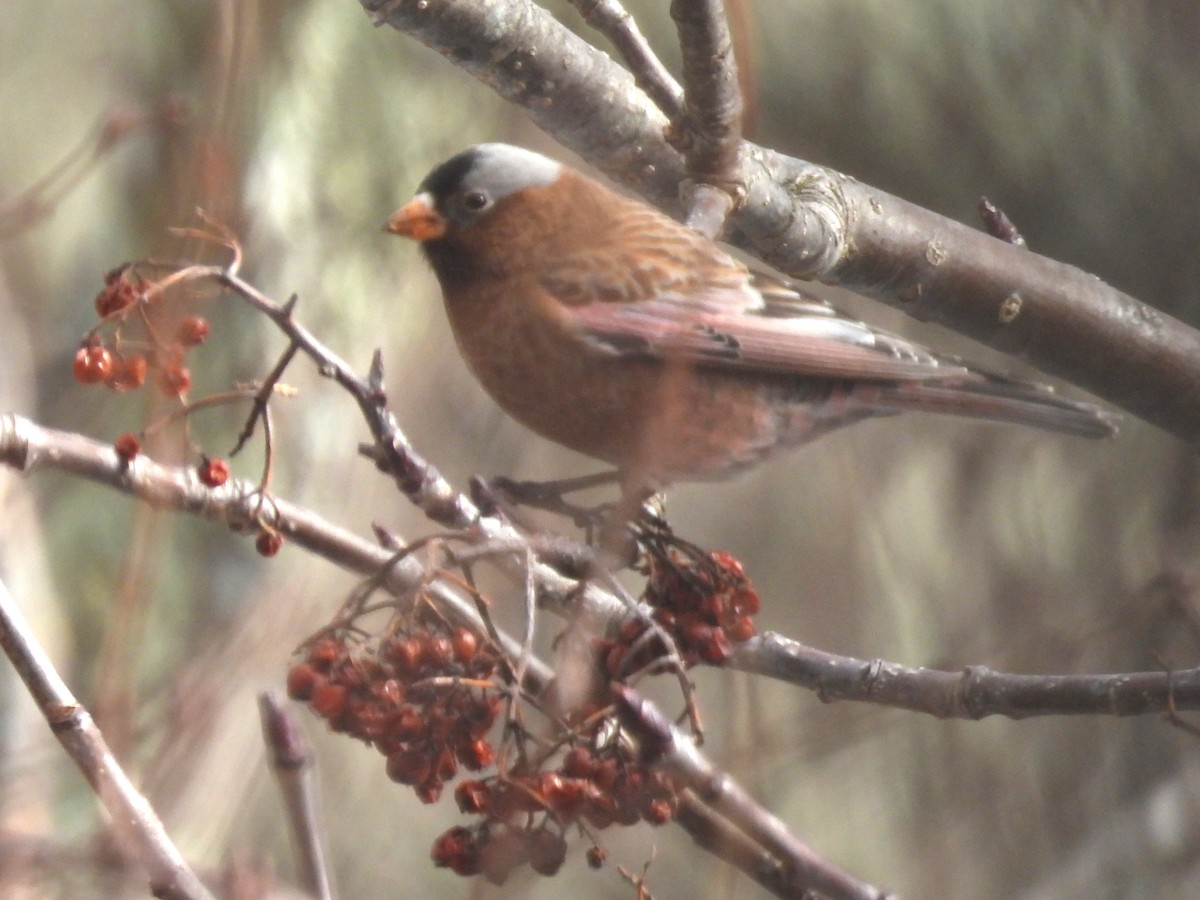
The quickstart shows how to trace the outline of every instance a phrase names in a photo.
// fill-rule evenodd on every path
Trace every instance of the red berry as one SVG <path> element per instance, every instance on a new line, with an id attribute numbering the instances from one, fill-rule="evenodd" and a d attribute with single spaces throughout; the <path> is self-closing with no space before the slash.
<path id="1" fill-rule="evenodd" d="M 408 741 L 423 735 L 426 730 L 426 723 L 412 706 L 404 706 L 399 711 L 392 722 L 391 736 L 400 741 Z"/>
<path id="2" fill-rule="evenodd" d="M 282 547 L 284 540 L 281 534 L 275 531 L 267 530 L 262 530 L 258 535 L 255 542 L 256 551 L 263 557 L 272 557 L 276 555 Z"/>
<path id="3" fill-rule="evenodd" d="M 573 748 L 565 755 L 562 766 L 563 772 L 569 776 L 579 778 L 590 777 L 594 769 L 594 761 L 592 752 L 586 747 L 578 746 Z"/>
<path id="4" fill-rule="evenodd" d="M 218 457 L 210 458 L 204 457 L 201 462 L 198 472 L 201 482 L 208 487 L 215 488 L 225 484 L 229 478 L 230 472 L 228 462 Z"/>
<path id="5" fill-rule="evenodd" d="M 755 635 L 756 630 L 752 620 L 749 616 L 742 616 L 733 620 L 727 628 L 726 633 L 731 640 L 738 643 L 748 640 Z"/>
<path id="6" fill-rule="evenodd" d="M 478 639 L 474 633 L 463 627 L 457 627 L 451 632 L 450 641 L 453 649 L 454 655 L 458 662 L 465 664 L 469 663 L 474 657 L 478 648 Z"/>
<path id="7" fill-rule="evenodd" d="M 314 667 L 308 663 L 298 663 L 289 669 L 286 680 L 288 696 L 297 701 L 308 701 L 311 697 L 315 686 L 320 677 Z"/>
<path id="8" fill-rule="evenodd" d="M 704 661 L 714 665 L 721 665 L 731 655 L 733 648 L 723 628 L 713 628 L 710 637 L 698 646 L 698 652 Z"/>
<path id="9" fill-rule="evenodd" d="M 441 796 L 444 785 L 443 780 L 435 775 L 432 775 L 419 784 L 414 786 L 414 791 L 421 802 L 427 805 L 431 805 L 437 803 Z"/>
<path id="10" fill-rule="evenodd" d="M 114 449 L 118 455 L 123 461 L 128 462 L 137 456 L 140 451 L 140 441 L 134 434 L 127 432 L 123 432 L 114 442 Z"/>
<path id="11" fill-rule="evenodd" d="M 457 874 L 464 876 L 473 875 L 479 873 L 479 849 L 474 834 L 468 829 L 462 826 L 455 826 L 438 837 L 431 848 L 431 858 L 435 866 L 442 868 L 450 868 Z"/>
<path id="12" fill-rule="evenodd" d="M 490 789 L 485 782 L 469 779 L 459 784 L 455 791 L 455 800 L 461 812 L 468 814 L 482 814 L 488 810 L 490 795 Z"/>
<path id="13" fill-rule="evenodd" d="M 454 651 L 450 639 L 443 635 L 430 633 L 425 635 L 421 643 L 421 662 L 428 668 L 435 671 L 441 671 L 447 668 L 454 659 Z"/>
<path id="14" fill-rule="evenodd" d="M 106 277 L 106 286 L 95 298 L 95 308 L 100 317 L 105 318 L 127 308 L 137 300 L 138 290 L 132 283 L 124 279 L 122 271 L 112 278 Z"/>
<path id="15" fill-rule="evenodd" d="M 113 367 L 113 359 L 109 349 L 99 345 L 83 346 L 78 350 L 74 359 L 73 374 L 76 380 L 82 384 L 94 384 L 104 382 L 111 375 Z"/>
<path id="16" fill-rule="evenodd" d="M 459 760 L 465 768 L 471 771 L 477 771 L 492 765 L 495 760 L 495 752 L 490 743 L 485 738 L 480 738 L 461 745 L 457 749 L 457 755 Z"/>
<path id="17" fill-rule="evenodd" d="M 602 848 L 598 846 L 594 846 L 589 848 L 586 854 L 587 863 L 591 869 L 598 869 L 602 867 L 607 857 L 607 852 Z"/>
<path id="18" fill-rule="evenodd" d="M 603 791 L 611 791 L 619 778 L 619 764 L 616 759 L 611 757 L 601 761 L 596 765 L 592 774 L 592 781 Z"/>
<path id="19" fill-rule="evenodd" d="M 314 685 L 311 695 L 310 703 L 314 710 L 324 718 L 333 719 L 340 715 L 346 708 L 348 695 L 346 688 L 342 685 L 322 680 Z"/>
<path id="20" fill-rule="evenodd" d="M 435 766 L 435 775 L 440 779 L 444 781 L 452 780 L 457 775 L 458 767 L 458 762 L 453 752 L 449 749 L 443 749 L 437 758 Z"/>
<path id="21" fill-rule="evenodd" d="M 737 578 L 739 579 L 744 577 L 744 568 L 738 559 L 726 551 L 714 551 L 710 554 L 710 558 L 722 571 L 721 575 L 726 578 Z"/>
<path id="22" fill-rule="evenodd" d="M 427 754 L 415 749 L 404 749 L 391 754 L 387 757 L 386 769 L 388 777 L 394 781 L 405 784 L 414 785 L 425 782 L 432 773 L 432 765 Z"/>
<path id="23" fill-rule="evenodd" d="M 562 836 L 547 829 L 540 829 L 529 836 L 528 847 L 530 867 L 543 876 L 552 876 L 561 868 L 566 856 L 566 842 Z"/>
<path id="24" fill-rule="evenodd" d="M 679 637 L 683 644 L 690 648 L 698 649 L 710 641 L 713 631 L 712 626 L 706 624 L 698 617 L 694 615 L 689 615 L 681 618 Z"/>
<path id="25" fill-rule="evenodd" d="M 374 691 L 376 695 L 385 705 L 398 708 L 403 701 L 404 697 L 404 687 L 399 681 L 393 678 L 388 678 L 376 684 Z"/>
<path id="26" fill-rule="evenodd" d="M 631 617 L 622 622 L 617 635 L 616 639 L 618 643 L 626 645 L 631 644 L 635 639 L 639 637 L 646 628 L 646 623 L 641 618 L 635 617 Z"/>
<path id="27" fill-rule="evenodd" d="M 732 604 L 734 611 L 742 615 L 751 616 L 755 615 L 759 612 L 761 605 L 761 601 L 757 592 L 752 588 L 747 587 L 737 591 L 734 595 Z"/>
<path id="28" fill-rule="evenodd" d="M 652 825 L 662 825 L 671 821 L 675 815 L 675 804 L 668 798 L 655 798 L 645 804 L 642 811 L 642 818 Z"/>
<path id="29" fill-rule="evenodd" d="M 181 321 L 177 332 L 177 339 L 184 347 L 192 347 L 202 343 L 209 337 L 210 329 L 208 321 L 201 316 L 188 316 Z"/>
<path id="30" fill-rule="evenodd" d="M 343 656 L 344 646 L 332 637 L 326 637 L 317 640 L 309 647 L 309 660 L 321 670 L 328 669 L 331 664 L 339 660 Z"/>
<path id="31" fill-rule="evenodd" d="M 137 389 L 144 384 L 148 370 L 148 364 L 146 358 L 139 354 L 132 354 L 115 362 L 111 373 L 106 382 L 109 387 L 116 391 L 121 392 Z"/>
<path id="32" fill-rule="evenodd" d="M 398 637 L 393 640 L 388 648 L 388 657 L 396 668 L 398 675 L 402 678 L 410 678 L 416 675 L 419 670 L 421 654 L 421 643 L 414 637 Z"/>

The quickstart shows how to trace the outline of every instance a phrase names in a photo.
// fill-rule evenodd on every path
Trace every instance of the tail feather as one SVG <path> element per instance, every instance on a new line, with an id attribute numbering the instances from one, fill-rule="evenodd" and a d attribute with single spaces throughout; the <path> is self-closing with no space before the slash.
<path id="1" fill-rule="evenodd" d="M 857 401 L 874 408 L 877 412 L 924 411 L 1020 424 L 1090 438 L 1107 438 L 1116 434 L 1118 417 L 1095 405 L 1062 397 L 1046 386 L 998 378 L 985 378 L 884 384 L 857 384 L 852 393 Z"/>

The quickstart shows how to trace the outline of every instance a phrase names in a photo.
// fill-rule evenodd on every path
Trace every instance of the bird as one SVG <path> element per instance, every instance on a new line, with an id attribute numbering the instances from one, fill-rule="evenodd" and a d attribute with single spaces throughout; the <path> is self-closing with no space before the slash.
<path id="1" fill-rule="evenodd" d="M 785 278 L 749 267 L 720 245 L 659 211 L 543 154 L 499 142 L 469 147 L 439 164 L 421 181 L 413 198 L 387 219 L 385 230 L 418 242 L 438 281 L 458 350 L 485 391 L 513 418 L 545 438 L 616 467 L 626 493 L 653 493 L 675 482 L 724 480 L 818 436 L 865 419 L 910 411 L 929 411 L 1027 425 L 1094 439 L 1115 434 L 1114 417 L 1096 405 L 1064 398 L 1046 386 L 984 371 L 849 316 Z"/>

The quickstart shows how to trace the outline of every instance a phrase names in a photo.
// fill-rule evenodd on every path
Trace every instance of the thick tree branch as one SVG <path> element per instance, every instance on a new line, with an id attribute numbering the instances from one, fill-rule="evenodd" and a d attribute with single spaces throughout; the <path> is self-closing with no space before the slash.
<path id="1" fill-rule="evenodd" d="M 736 178 L 745 188 L 745 202 L 734 215 L 732 241 L 791 276 L 842 285 L 968 335 L 1074 383 L 1189 442 L 1200 440 L 1200 333 L 1071 266 L 1041 257 L 821 167 L 743 142 Z M 687 177 L 683 160 L 663 137 L 667 119 L 618 63 L 574 35 L 529 0 L 359 0 L 375 18 L 427 44 L 525 110 L 546 131 L 649 200 L 678 215 L 681 206 L 677 190 Z"/>

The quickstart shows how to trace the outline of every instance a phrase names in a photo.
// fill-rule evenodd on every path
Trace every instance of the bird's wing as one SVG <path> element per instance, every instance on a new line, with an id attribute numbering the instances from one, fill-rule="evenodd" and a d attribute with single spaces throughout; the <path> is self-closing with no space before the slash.
<path id="1" fill-rule="evenodd" d="M 747 313 L 718 313 L 696 310 L 691 299 L 681 301 L 668 297 L 631 304 L 593 303 L 569 308 L 567 316 L 579 335 L 592 346 L 612 354 L 688 361 L 714 367 L 811 376 L 881 380 L 923 380 L 965 376 L 970 371 L 958 363 L 935 356 L 919 346 L 846 318 L 808 315 L 783 318 Z"/>
<path id="2" fill-rule="evenodd" d="M 597 303 L 620 305 L 653 300 L 666 293 L 700 311 L 735 312 L 764 306 L 763 296 L 753 288 L 751 271 L 716 244 L 648 207 L 628 202 L 618 220 L 607 222 L 593 235 L 586 249 L 549 257 L 540 268 L 538 282 L 561 303 L 571 307 Z"/>
<path id="3" fill-rule="evenodd" d="M 556 256 L 539 275 L 539 285 L 557 300 L 570 328 L 592 346 L 610 354 L 689 361 L 706 366 L 777 373 L 880 380 L 922 380 L 966 375 L 968 370 L 955 360 L 940 357 L 915 344 L 857 321 L 782 279 L 750 270 L 718 245 L 644 206 L 631 204 L 616 223 L 602 228 L 586 251 Z"/>
<path id="4" fill-rule="evenodd" d="M 619 267 L 616 260 L 598 260 L 593 253 L 585 260 L 566 260 L 540 283 L 558 300 L 569 327 L 592 347 L 613 355 L 678 360 L 711 367 L 834 378 L 885 380 L 926 380 L 968 375 L 968 370 L 956 361 L 935 355 L 918 345 L 845 316 L 826 303 L 777 280 L 764 282 L 740 265 L 718 268 L 719 279 L 699 268 L 666 267 L 672 277 L 653 278 L 663 267 L 639 254 L 639 263 Z"/>

